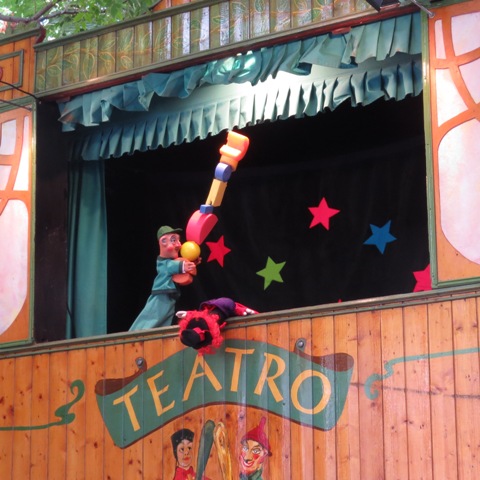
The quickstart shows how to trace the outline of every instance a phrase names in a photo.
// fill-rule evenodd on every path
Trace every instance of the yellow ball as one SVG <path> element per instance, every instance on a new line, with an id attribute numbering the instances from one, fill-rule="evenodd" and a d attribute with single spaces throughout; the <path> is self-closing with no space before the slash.
<path id="1" fill-rule="evenodd" d="M 190 241 L 186 241 L 188 242 L 183 243 L 180 252 L 180 256 L 185 259 L 193 262 L 193 261 L 197 260 L 200 255 L 201 251 L 199 246 L 196 242 Z"/>

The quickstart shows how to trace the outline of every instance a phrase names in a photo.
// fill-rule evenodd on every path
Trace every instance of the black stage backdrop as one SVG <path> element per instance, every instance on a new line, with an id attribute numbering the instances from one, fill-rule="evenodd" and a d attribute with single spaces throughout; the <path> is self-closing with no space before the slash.
<path id="1" fill-rule="evenodd" d="M 239 131 L 250 138 L 250 148 L 229 181 L 222 204 L 214 212 L 218 218 L 217 224 L 202 246 L 202 261 L 194 283 L 182 289 L 177 309 L 196 309 L 203 300 L 224 296 L 263 312 L 412 292 L 418 283 L 414 273 L 424 271 L 429 265 L 422 99 L 418 97 L 398 102 L 377 102 L 367 107 L 352 108 L 345 104 L 334 111 L 303 119 L 292 119 L 257 125 Z M 220 155 L 218 150 L 226 141 L 227 132 L 204 140 L 106 161 L 106 176 L 109 247 L 108 254 L 108 332 L 126 331 L 146 302 L 155 274 L 155 263 L 158 250 L 155 231 L 163 224 L 185 228 L 191 215 L 206 200 Z"/>

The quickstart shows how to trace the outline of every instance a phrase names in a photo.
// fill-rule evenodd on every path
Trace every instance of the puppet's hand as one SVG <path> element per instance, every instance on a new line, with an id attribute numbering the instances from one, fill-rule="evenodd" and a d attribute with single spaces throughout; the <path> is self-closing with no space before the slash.
<path id="1" fill-rule="evenodd" d="M 183 268 L 184 273 L 191 273 L 196 272 L 196 265 L 194 262 L 188 261 L 184 261 Z"/>

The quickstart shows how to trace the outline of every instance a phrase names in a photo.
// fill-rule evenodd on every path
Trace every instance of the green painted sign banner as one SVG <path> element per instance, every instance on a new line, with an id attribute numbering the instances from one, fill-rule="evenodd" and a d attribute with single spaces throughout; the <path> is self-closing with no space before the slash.
<path id="1" fill-rule="evenodd" d="M 354 361 L 350 354 L 340 353 L 314 358 L 301 351 L 292 352 L 263 342 L 243 340 L 227 340 L 214 355 L 200 356 L 195 350 L 187 348 L 149 368 L 145 367 L 131 377 L 124 379 L 103 379 L 98 382 L 95 389 L 98 406 L 111 437 L 117 446 L 124 448 L 190 411 L 206 406 L 218 404 L 233 404 L 261 409 L 303 425 L 322 430 L 328 430 L 334 427 L 343 410 L 351 379 Z"/>

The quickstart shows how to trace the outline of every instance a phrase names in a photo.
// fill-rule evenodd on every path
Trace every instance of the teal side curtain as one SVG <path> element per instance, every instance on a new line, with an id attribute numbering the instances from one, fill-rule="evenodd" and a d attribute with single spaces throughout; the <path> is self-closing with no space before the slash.
<path id="1" fill-rule="evenodd" d="M 102 161 L 96 162 L 71 162 L 69 174 L 69 223 L 68 227 L 69 249 L 68 305 L 67 322 L 67 338 L 86 337 L 107 334 L 107 314 L 106 310 L 107 286 L 107 237 L 106 210 L 104 188 L 104 165 Z"/>

